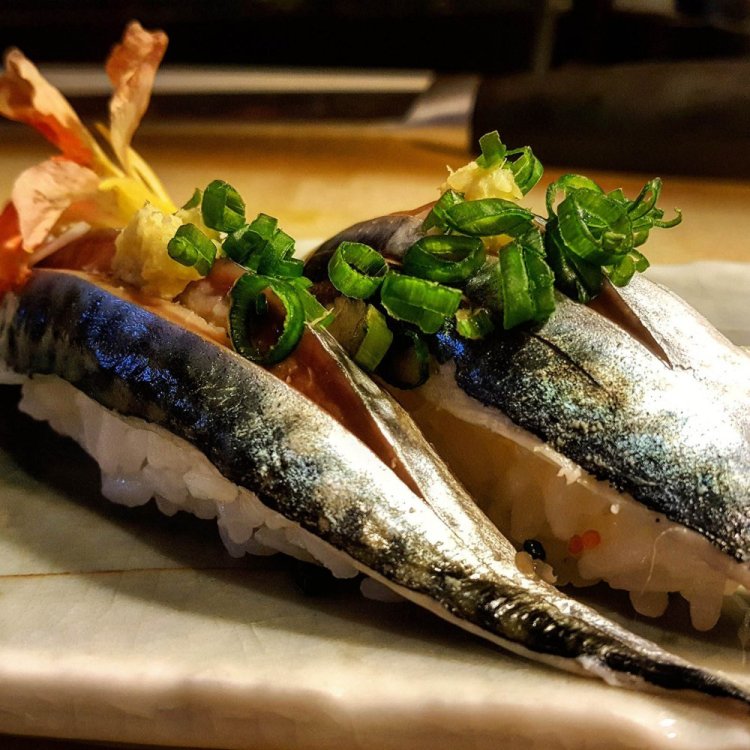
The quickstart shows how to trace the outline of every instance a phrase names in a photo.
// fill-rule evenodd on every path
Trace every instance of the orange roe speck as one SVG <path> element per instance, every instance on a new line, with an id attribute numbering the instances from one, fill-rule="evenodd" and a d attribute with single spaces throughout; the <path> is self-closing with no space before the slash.
<path id="1" fill-rule="evenodd" d="M 577 556 L 588 550 L 596 548 L 601 542 L 601 537 L 598 531 L 590 528 L 581 535 L 573 535 L 570 539 L 568 545 L 568 552 L 572 555 Z"/>
<path id="2" fill-rule="evenodd" d="M 576 534 L 570 538 L 568 546 L 568 552 L 573 555 L 580 555 L 584 549 L 584 545 L 582 537 Z"/>
<path id="3" fill-rule="evenodd" d="M 590 550 L 596 548 L 601 542 L 601 537 L 598 531 L 590 529 L 583 533 L 582 538 L 581 536 L 584 550 Z"/>

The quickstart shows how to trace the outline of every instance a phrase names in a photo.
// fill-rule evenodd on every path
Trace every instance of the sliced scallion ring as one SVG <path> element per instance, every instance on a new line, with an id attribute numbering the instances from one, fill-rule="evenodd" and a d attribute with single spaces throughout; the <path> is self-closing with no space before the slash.
<path id="1" fill-rule="evenodd" d="M 526 195 L 539 181 L 543 174 L 543 167 L 540 161 L 536 157 L 530 147 L 526 146 L 521 148 L 512 150 L 507 152 L 509 166 L 513 173 L 516 183 L 523 194 Z"/>
<path id="2" fill-rule="evenodd" d="M 302 276 L 304 268 L 304 261 L 294 258 L 283 258 L 275 262 L 271 270 L 274 275 L 283 278 L 296 278 Z"/>
<path id="3" fill-rule="evenodd" d="M 633 250 L 627 255 L 615 266 L 606 267 L 605 270 L 610 280 L 615 286 L 622 287 L 628 284 L 636 272 L 644 272 L 650 265 L 647 259 L 638 250 Z"/>
<path id="4" fill-rule="evenodd" d="M 403 262 L 403 273 L 444 283 L 453 283 L 465 281 L 476 273 L 484 262 L 486 253 L 481 239 L 458 235 L 430 235 L 421 238 L 406 251 Z"/>
<path id="5" fill-rule="evenodd" d="M 375 307 L 370 304 L 367 308 L 364 323 L 365 335 L 353 356 L 354 361 L 366 370 L 373 371 L 378 366 L 388 350 L 393 340 L 393 334 L 388 327 L 385 316 Z"/>
<path id="6" fill-rule="evenodd" d="M 295 243 L 294 239 L 281 229 L 277 229 L 273 234 L 270 241 L 274 249 L 275 255 L 279 258 L 291 257 L 294 251 Z"/>
<path id="7" fill-rule="evenodd" d="M 329 277 L 334 287 L 348 297 L 360 299 L 366 299 L 374 294 L 383 281 L 388 269 L 387 265 L 382 255 L 366 244 L 352 242 L 342 242 L 331 257 L 328 266 Z"/>
<path id="8" fill-rule="evenodd" d="M 265 241 L 257 232 L 253 230 L 252 225 L 245 224 L 241 227 L 227 236 L 222 244 L 222 248 L 226 256 L 230 258 L 240 265 L 247 267 L 251 266 L 250 260 L 252 255 L 257 251 L 263 248 Z M 256 266 L 253 270 L 258 270 Z"/>
<path id="9" fill-rule="evenodd" d="M 479 142 L 481 154 L 476 160 L 477 164 L 481 167 L 486 169 L 490 169 L 496 166 L 500 166 L 504 163 L 507 151 L 507 147 L 503 143 L 500 138 L 498 131 L 495 130 L 480 137 Z"/>
<path id="10" fill-rule="evenodd" d="M 599 185 L 589 178 L 581 175 L 573 174 L 567 174 L 562 176 L 556 181 L 549 185 L 546 192 L 546 202 L 549 218 L 555 217 L 554 204 L 558 193 L 562 192 L 565 196 L 569 195 L 572 191 L 583 188 L 602 193 L 603 191 Z"/>
<path id="11" fill-rule="evenodd" d="M 577 299 L 580 303 L 586 303 L 600 292 L 603 279 L 603 274 L 600 266 L 589 264 L 568 251 L 559 233 L 559 228 L 556 217 L 548 222 L 545 237 L 546 257 L 554 273 L 556 282 L 559 289 L 573 299 Z"/>
<path id="12" fill-rule="evenodd" d="M 436 202 L 423 223 L 422 229 L 426 231 L 434 227 L 444 230 L 448 228 L 447 220 L 445 213 L 447 209 L 454 205 L 463 201 L 464 199 L 463 195 L 450 189 L 441 195 L 440 199 Z"/>
<path id="13" fill-rule="evenodd" d="M 501 249 L 498 255 L 501 273 L 503 301 L 503 327 L 507 330 L 515 327 L 527 321 L 534 319 L 536 311 L 532 296 L 522 248 L 518 243 L 512 242 Z"/>
<path id="14" fill-rule="evenodd" d="M 193 267 L 202 276 L 206 276 L 210 271 L 215 261 L 217 249 L 212 240 L 193 224 L 189 223 L 179 227 L 174 236 L 167 244 L 167 250 L 170 257 L 184 266 Z"/>
<path id="15" fill-rule="evenodd" d="M 323 306 L 318 300 L 308 289 L 313 283 L 303 275 L 286 280 L 295 288 L 302 303 L 305 315 L 305 320 L 313 326 L 325 328 L 333 321 L 333 311 Z"/>
<path id="16" fill-rule="evenodd" d="M 493 331 L 495 327 L 490 314 L 486 308 L 481 307 L 470 309 L 471 308 L 460 309 L 455 313 L 456 329 L 459 334 L 463 337 L 472 340 L 478 340 L 484 338 Z"/>
<path id="17" fill-rule="evenodd" d="M 399 326 L 394 335 L 393 342 L 378 369 L 378 373 L 390 384 L 401 389 L 413 389 L 425 383 L 429 377 L 430 354 L 427 345 L 418 333 L 414 330 L 405 326 Z"/>
<path id="18" fill-rule="evenodd" d="M 633 249 L 634 242 L 632 224 L 623 206 L 600 192 L 582 188 L 570 193 L 563 201 L 558 208 L 559 233 L 566 248 L 572 253 L 588 263 L 603 265 L 608 265 L 617 262 Z"/>
<path id="19" fill-rule="evenodd" d="M 534 319 L 538 322 L 544 321 L 554 312 L 556 305 L 554 295 L 554 274 L 545 259 L 537 253 L 522 246 L 524 260 L 529 280 L 530 292 L 534 303 L 535 311 Z"/>
<path id="20" fill-rule="evenodd" d="M 234 349 L 244 357 L 254 362 L 265 365 L 275 364 L 285 358 L 296 346 L 303 333 L 305 318 L 305 312 L 297 290 L 294 286 L 278 279 L 247 273 L 238 279 L 230 291 L 229 328 L 230 338 Z M 269 289 L 284 309 L 283 324 L 273 318 L 274 305 L 269 304 L 265 294 Z"/>
<path id="21" fill-rule="evenodd" d="M 676 208 L 675 211 L 676 215 L 674 219 L 667 221 L 663 221 L 659 218 L 653 221 L 653 226 L 660 228 L 672 228 L 676 226 L 681 223 L 682 219 L 682 212 Z"/>
<path id="22" fill-rule="evenodd" d="M 542 257 L 545 255 L 544 241 L 542 233 L 538 229 L 534 228 L 517 238 L 517 240 L 524 248 L 526 250 L 533 252 Z"/>
<path id="23" fill-rule="evenodd" d="M 199 188 L 195 188 L 194 192 L 190 199 L 182 206 L 182 210 L 188 210 L 196 207 L 200 205 L 202 198 L 202 192 Z"/>
<path id="24" fill-rule="evenodd" d="M 629 203 L 627 211 L 632 220 L 647 216 L 655 207 L 662 189 L 662 182 L 660 178 L 655 178 L 646 183 L 635 200 Z"/>
<path id="25" fill-rule="evenodd" d="M 517 236 L 527 231 L 533 225 L 533 214 L 527 210 L 510 201 L 498 198 L 487 198 L 478 200 L 461 202 L 446 209 L 445 213 L 447 221 L 451 228 L 467 235 L 478 237 L 504 234 L 512 236 Z"/>
<path id="26" fill-rule="evenodd" d="M 249 224 L 249 228 L 255 232 L 266 241 L 271 240 L 278 229 L 278 220 L 274 217 L 260 212 L 255 219 Z"/>
<path id="27" fill-rule="evenodd" d="M 238 193 L 232 186 L 221 180 L 215 180 L 209 184 L 204 192 L 201 207 L 202 217 L 206 226 L 219 231 L 234 232 L 245 224 L 245 205 Z"/>
<path id="28" fill-rule="evenodd" d="M 386 310 L 393 318 L 411 323 L 417 326 L 425 333 L 436 333 L 442 326 L 447 318 L 453 316 L 458 308 L 462 296 L 460 290 L 445 286 L 435 282 L 404 275 L 390 271 L 385 278 L 381 290 L 381 301 Z"/>

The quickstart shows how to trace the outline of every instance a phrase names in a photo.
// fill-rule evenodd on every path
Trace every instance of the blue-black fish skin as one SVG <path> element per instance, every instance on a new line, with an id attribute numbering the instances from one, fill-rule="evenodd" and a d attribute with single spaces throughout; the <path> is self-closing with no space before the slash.
<path id="1" fill-rule="evenodd" d="M 722 551 L 743 563 L 750 561 L 750 429 L 747 418 L 738 411 L 720 424 L 713 417 L 706 422 L 695 402 L 686 401 L 680 409 L 642 410 L 632 388 L 651 389 L 654 395 L 674 386 L 675 376 L 685 381 L 690 375 L 661 365 L 641 368 L 639 358 L 653 360 L 655 356 L 636 342 L 618 342 L 616 346 L 627 347 L 621 358 L 613 356 L 614 346 L 596 345 L 602 337 L 592 336 L 590 348 L 583 350 L 571 344 L 563 330 L 579 326 L 585 339 L 585 330 L 612 328 L 610 339 L 625 339 L 626 334 L 591 310 L 561 297 L 552 320 L 537 330 L 514 331 L 482 341 L 468 342 L 449 327 L 436 336 L 436 351 L 443 360 L 452 359 L 456 366 L 456 380 L 461 389 L 483 404 L 496 407 L 518 424 L 599 479 L 606 480 L 656 512 L 703 535 Z M 702 395 L 704 403 L 718 405 L 716 396 L 696 382 L 688 393 Z M 706 433 L 699 445 L 686 444 L 685 435 Z"/>
<path id="2" fill-rule="evenodd" d="M 750 694 L 721 677 L 683 662 L 559 594 L 556 590 L 524 576 L 505 559 L 510 576 L 504 577 L 486 560 L 506 553 L 463 542 L 443 519 L 411 492 L 355 438 L 319 408 L 266 371 L 239 358 L 236 354 L 78 275 L 40 270 L 19 293 L 0 301 L 0 357 L 12 370 L 24 374 L 52 374 L 63 378 L 107 408 L 160 425 L 203 451 L 226 478 L 255 492 L 264 503 L 403 590 L 428 598 L 442 611 L 530 655 L 562 665 L 566 661 L 584 668 L 590 662 L 627 682 L 634 680 L 673 690 L 693 690 L 750 704 Z"/>
<path id="3" fill-rule="evenodd" d="M 661 349 L 661 353 L 592 308 L 558 294 L 556 311 L 544 325 L 497 333 L 482 341 L 463 340 L 449 324 L 431 340 L 439 359 L 455 361 L 457 385 L 481 404 L 498 408 L 513 421 L 598 478 L 604 480 L 652 510 L 702 535 L 721 551 L 742 565 L 750 564 L 750 357 L 722 336 L 690 306 L 666 290 L 637 274 L 628 287 L 610 292 L 620 296 Z M 322 245 L 306 265 L 315 280 L 322 276 L 324 259 L 340 241 L 352 238 L 368 243 L 389 257 L 402 258 L 408 239 L 420 236 L 421 218 L 407 215 L 391 215 L 353 225 Z"/>

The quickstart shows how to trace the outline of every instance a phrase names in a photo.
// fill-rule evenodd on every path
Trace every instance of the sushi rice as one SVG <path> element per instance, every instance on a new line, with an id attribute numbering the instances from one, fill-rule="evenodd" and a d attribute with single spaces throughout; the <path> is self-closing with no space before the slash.
<path id="1" fill-rule="evenodd" d="M 603 580 L 614 588 L 627 590 L 635 610 L 646 616 L 660 616 L 666 610 L 670 592 L 677 592 L 689 602 L 692 623 L 698 630 L 709 630 L 717 623 L 725 597 L 740 589 L 740 583 L 732 579 L 727 559 L 699 535 L 642 506 L 604 482 L 598 481 L 541 441 L 507 421 L 483 415 L 487 408 L 452 390 L 450 400 L 438 394 L 454 378 L 449 364 L 428 381 L 429 401 L 441 403 L 456 421 L 447 432 L 455 438 L 457 430 L 480 431 L 504 469 L 493 473 L 493 487 L 473 486 L 460 462 L 475 451 L 465 451 L 466 441 L 453 439 L 448 446 L 440 445 L 440 430 L 432 428 L 428 409 L 411 412 L 468 487 L 491 520 L 510 531 L 511 540 L 520 546 L 526 538 L 541 541 L 546 553 L 545 578 L 553 571 L 555 584 L 587 585 Z M 344 555 L 261 503 L 255 494 L 225 479 L 201 451 L 160 427 L 110 411 L 55 375 L 27 377 L 13 372 L 0 361 L 0 384 L 22 384 L 21 410 L 75 440 L 100 465 L 102 494 L 113 502 L 133 508 L 154 499 L 160 511 L 170 517 L 181 509 L 203 519 L 216 519 L 222 541 L 231 556 L 285 554 L 327 567 L 337 578 L 350 578 L 359 574 Z M 602 542 L 579 555 L 571 555 L 567 545 L 573 535 L 595 527 Z M 367 578 L 361 589 L 370 598 L 392 600 L 400 598 L 376 581 Z M 519 568 L 532 565 L 522 551 L 518 559 Z M 452 455 L 449 445 L 464 446 L 459 455 Z"/>
<path id="2" fill-rule="evenodd" d="M 282 552 L 304 561 L 324 565 L 338 578 L 352 578 L 359 573 L 340 552 L 263 504 L 254 493 L 231 482 L 222 476 L 202 452 L 164 429 L 136 418 L 125 417 L 105 408 L 62 379 L 52 376 L 25 377 L 11 371 L 0 360 L 0 384 L 22 384 L 22 394 L 19 409 L 35 419 L 48 422 L 54 430 L 75 440 L 100 466 L 102 494 L 113 502 L 130 507 L 143 505 L 153 498 L 161 512 L 170 517 L 182 509 L 202 519 L 216 519 L 222 541 L 232 556 L 241 558 L 244 554 L 267 555 Z M 365 590 L 379 589 L 368 584 Z"/>
<path id="3" fill-rule="evenodd" d="M 635 501 L 631 496 L 594 477 L 530 433 L 455 388 L 454 366 L 447 362 L 418 391 L 395 393 L 425 434 L 492 521 L 519 547 L 528 539 L 542 543 L 557 584 L 591 585 L 603 580 L 613 588 L 626 590 L 636 611 L 646 616 L 657 617 L 666 612 L 670 592 L 677 592 L 689 602 L 691 620 L 696 630 L 711 630 L 720 618 L 723 601 L 750 580 L 748 565 L 739 567 L 699 534 L 673 522 Z M 589 530 L 595 530 L 598 544 L 575 554 L 568 549 L 572 538 Z M 744 578 L 737 580 L 738 569 L 745 572 Z M 496 466 L 497 470 L 487 471 L 486 466 Z"/>

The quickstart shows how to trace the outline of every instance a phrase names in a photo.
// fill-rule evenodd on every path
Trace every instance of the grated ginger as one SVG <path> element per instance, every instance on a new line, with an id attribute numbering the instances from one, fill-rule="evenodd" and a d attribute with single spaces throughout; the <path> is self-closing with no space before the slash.
<path id="1" fill-rule="evenodd" d="M 190 282 L 200 279 L 200 275 L 194 268 L 185 266 L 172 259 L 167 252 L 167 245 L 183 222 L 178 216 L 165 213 L 148 203 L 144 207 L 138 210 L 116 239 L 116 251 L 113 263 L 113 271 L 117 277 L 140 288 L 145 292 L 167 299 L 172 299 L 181 293 Z"/>
<path id="2" fill-rule="evenodd" d="M 451 172 L 447 180 L 441 187 L 441 192 L 446 192 L 449 188 L 464 195 L 466 200 L 476 200 L 488 198 L 499 198 L 514 201 L 520 200 L 523 195 L 515 180 L 513 173 L 510 168 L 497 166 L 486 168 L 479 165 L 476 161 L 472 161 L 459 169 Z"/>

